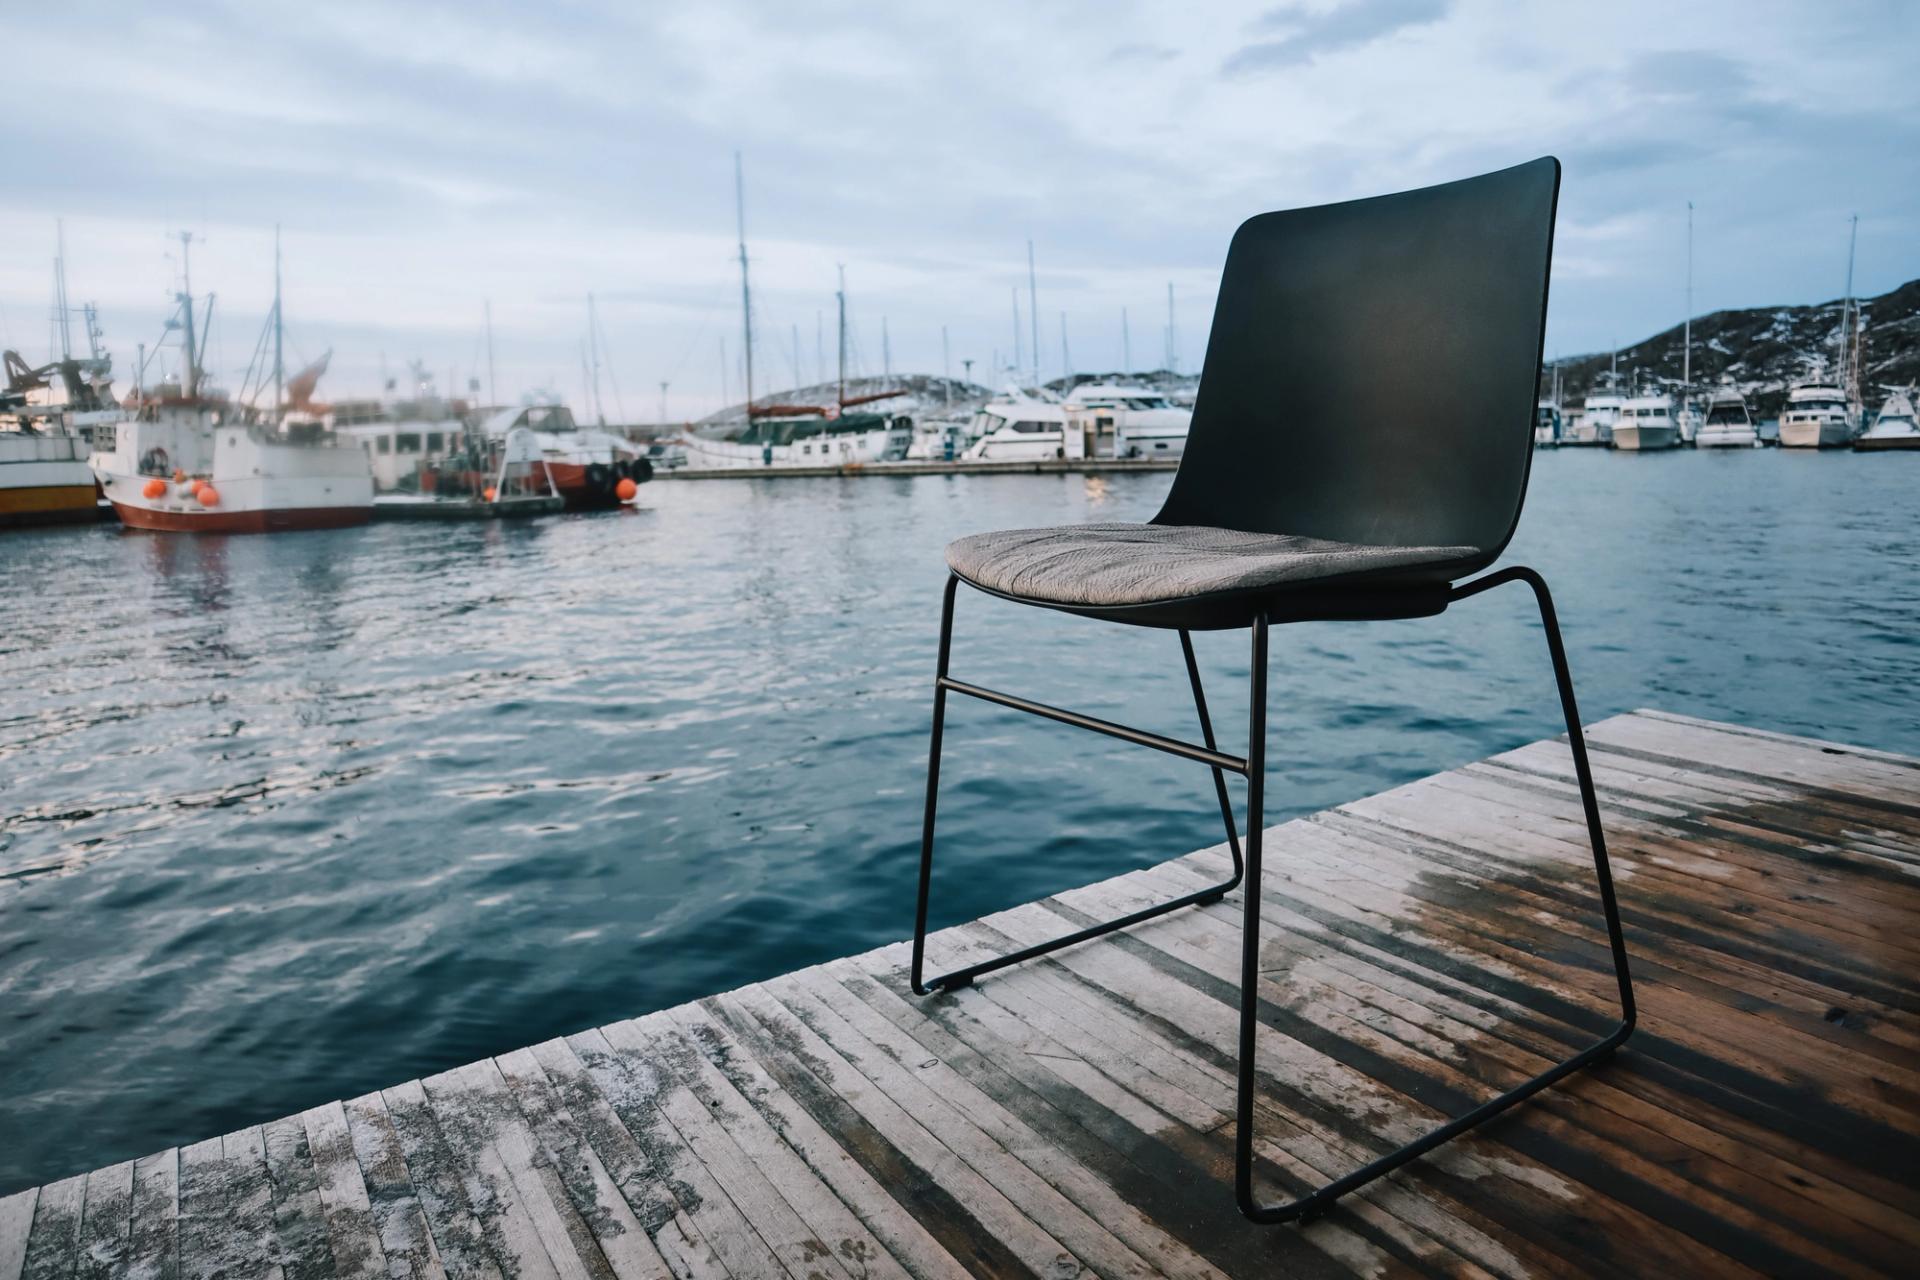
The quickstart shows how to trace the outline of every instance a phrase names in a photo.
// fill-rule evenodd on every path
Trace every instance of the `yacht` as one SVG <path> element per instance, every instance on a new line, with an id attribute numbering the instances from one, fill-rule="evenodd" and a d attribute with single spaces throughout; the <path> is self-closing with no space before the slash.
<path id="1" fill-rule="evenodd" d="M 1779 423 L 1780 446 L 1791 448 L 1845 448 L 1853 434 L 1853 419 L 1844 393 L 1836 383 L 1822 380 L 1799 384 L 1790 389 Z"/>
<path id="2" fill-rule="evenodd" d="M 1695 439 L 1696 448 L 1758 448 L 1761 443 L 1756 426 L 1751 418 L 1744 398 L 1736 389 L 1723 389 L 1713 392 L 1708 398 L 1705 416 Z"/>
<path id="3" fill-rule="evenodd" d="M 1614 426 L 1619 417 L 1623 399 L 1611 390 L 1604 393 L 1587 395 L 1579 415 L 1579 419 L 1561 439 L 1562 446 L 1606 446 L 1612 443 Z"/>
<path id="4" fill-rule="evenodd" d="M 1920 422 L 1916 421 L 1913 387 L 1902 391 L 1896 391 L 1885 403 L 1869 429 L 1852 441 L 1852 449 L 1860 451 L 1903 450 L 1920 450 Z"/>
<path id="5" fill-rule="evenodd" d="M 1672 400 L 1665 394 L 1628 397 L 1621 404 L 1611 432 L 1613 448 L 1632 451 L 1652 451 L 1673 448 L 1680 444 L 1679 427 L 1674 417 Z"/>
<path id="6" fill-rule="evenodd" d="M 1183 453 L 1192 418 L 1191 408 L 1177 406 L 1170 398 L 1150 388 L 1110 383 L 1085 383 L 1075 387 L 1064 398 L 1068 419 L 1089 437 L 1082 444 L 1087 456 L 1178 459 Z"/>
<path id="7" fill-rule="evenodd" d="M 129 420 L 97 430 L 91 463 L 102 490 L 125 526 L 152 531 L 269 532 L 350 526 L 367 522 L 373 512 L 373 482 L 366 451 L 306 415 L 289 415 L 279 393 L 280 305 L 277 253 L 275 300 L 272 317 L 276 404 L 264 414 L 212 388 L 200 363 L 205 344 L 196 345 L 194 302 L 186 269 L 187 237 L 183 236 L 183 284 L 176 319 L 182 342 L 179 379 L 137 393 Z"/>
<path id="8" fill-rule="evenodd" d="M 1558 406 L 1549 401 L 1542 400 L 1537 404 L 1533 438 L 1534 447 L 1552 448 L 1560 445 L 1563 429 L 1563 419 Z"/>
<path id="9" fill-rule="evenodd" d="M 1058 401 L 1040 398 L 1029 393 L 1011 388 L 982 407 L 971 428 L 976 438 L 963 456 L 969 460 L 998 461 L 1039 461 L 1083 456 L 1085 434 L 1068 430 L 1066 406 Z"/>
<path id="10" fill-rule="evenodd" d="M 692 432 L 679 440 L 690 469 L 859 466 L 904 459 L 913 440 L 912 418 L 872 412 L 846 413 L 837 405 L 819 406 L 779 405 L 752 407 L 747 428 L 728 439 Z"/>

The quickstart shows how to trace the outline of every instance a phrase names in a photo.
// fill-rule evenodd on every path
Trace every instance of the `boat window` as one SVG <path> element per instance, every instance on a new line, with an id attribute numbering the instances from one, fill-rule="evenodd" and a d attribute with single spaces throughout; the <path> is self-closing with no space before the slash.
<path id="1" fill-rule="evenodd" d="M 419 433 L 399 433 L 395 438 L 395 453 L 419 453 L 421 449 L 421 437 Z"/>
<path id="2" fill-rule="evenodd" d="M 440 452 L 444 447 L 445 435 L 441 432 L 430 432 L 427 436 L 427 447 L 430 452 Z"/>
<path id="3" fill-rule="evenodd" d="M 1021 421 L 1013 424 L 1014 430 L 1019 433 L 1029 434 L 1043 432 L 1049 429 L 1045 423 L 1030 421 Z"/>
<path id="4" fill-rule="evenodd" d="M 381 435 L 375 438 L 377 453 L 385 455 L 390 453 L 392 442 L 390 437 L 386 435 Z"/>

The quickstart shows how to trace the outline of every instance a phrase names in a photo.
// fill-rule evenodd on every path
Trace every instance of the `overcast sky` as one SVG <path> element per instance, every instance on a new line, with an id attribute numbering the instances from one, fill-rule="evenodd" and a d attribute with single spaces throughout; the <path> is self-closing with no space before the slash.
<path id="1" fill-rule="evenodd" d="M 299 357 L 336 352 L 323 394 L 369 394 L 418 357 L 445 383 L 487 378 L 481 309 L 492 300 L 499 399 L 546 387 L 580 404 L 587 293 L 594 292 L 606 338 L 604 397 L 609 417 L 653 418 L 666 379 L 674 417 L 707 412 L 720 401 L 724 338 L 738 399 L 739 315 L 732 153 L 743 152 L 760 389 L 791 385 L 796 326 L 803 379 L 815 377 L 819 322 L 831 365 L 835 265 L 845 263 L 862 369 L 879 371 L 884 316 L 895 370 L 940 372 L 945 324 L 955 373 L 1011 360 L 1014 287 L 1025 309 L 1026 241 L 1037 246 L 1042 373 L 1059 374 L 1061 312 L 1076 368 L 1117 368 L 1126 307 L 1136 367 L 1162 364 L 1168 282 L 1174 285 L 1180 367 L 1198 367 L 1226 240 L 1249 213 L 1421 186 L 1552 153 L 1565 162 L 1548 347 L 1568 355 L 1632 341 L 1677 321 L 1683 312 L 1686 201 L 1696 202 L 1695 310 L 1828 300 L 1844 287 L 1848 215 L 1860 214 L 1857 292 L 1871 295 L 1920 274 L 1920 6 L 1904 2 L 1512 4 L 1499 0 L 1312 0 L 1282 4 L 971 3 L 962 5 L 745 3 L 507 5 L 484 0 L 427 8 L 348 0 L 182 4 L 71 5 L 6 27 L 5 178 L 0 193 L 0 345 L 46 354 L 55 218 L 65 219 L 71 297 L 95 301 L 125 385 L 138 342 L 156 342 L 179 271 L 178 230 L 193 230 L 194 288 L 218 293 L 210 364 L 237 385 L 271 297 L 272 226 L 283 225 L 288 334 Z"/>

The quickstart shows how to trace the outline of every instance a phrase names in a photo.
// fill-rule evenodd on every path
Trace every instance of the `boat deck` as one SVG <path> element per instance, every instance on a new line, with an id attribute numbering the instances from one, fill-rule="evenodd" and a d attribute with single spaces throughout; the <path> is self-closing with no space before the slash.
<path id="1" fill-rule="evenodd" d="M 1642 711 L 1600 723 L 1590 736 L 1642 1007 L 1640 1030 L 1617 1056 L 1299 1226 L 1254 1228 L 1237 1215 L 1230 1190 L 1240 897 L 1163 918 L 922 1001 L 907 993 L 898 944 L 0 1199 L 0 1280 L 28 1277 L 701 1277 L 1216 1276 L 1912 1275 L 1920 1227 L 1920 760 Z M 1607 1027 L 1609 972 L 1568 751 L 1549 740 L 1274 828 L 1265 896 L 1259 1148 L 1270 1193 L 1298 1189 L 1357 1164 L 1592 1040 Z M 1017 945 L 1199 885 L 1227 865 L 1219 847 L 946 930 L 932 942 L 933 964 Z"/>

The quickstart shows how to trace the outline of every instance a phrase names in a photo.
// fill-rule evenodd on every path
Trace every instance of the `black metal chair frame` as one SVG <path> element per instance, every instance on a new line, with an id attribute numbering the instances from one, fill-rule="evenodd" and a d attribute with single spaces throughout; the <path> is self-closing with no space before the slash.
<path id="1" fill-rule="evenodd" d="M 948 578 L 943 600 L 911 969 L 911 989 L 918 995 L 963 989 L 982 975 L 1191 906 L 1217 903 L 1245 881 L 1237 1088 L 1236 1197 L 1243 1214 L 1259 1224 L 1281 1223 L 1322 1213 L 1342 1197 L 1503 1112 L 1542 1089 L 1607 1056 L 1631 1035 L 1636 1021 L 1634 995 L 1593 780 L 1556 613 L 1545 580 L 1533 569 L 1515 565 L 1448 588 L 1445 603 L 1452 603 L 1514 581 L 1530 585 L 1540 610 L 1578 780 L 1621 1003 L 1622 1019 L 1605 1037 L 1534 1077 L 1342 1177 L 1290 1202 L 1261 1204 L 1254 1190 L 1254 1111 L 1263 845 L 1269 615 L 1264 611 L 1253 618 L 1248 753 L 1244 759 L 1218 750 L 1189 630 L 1178 631 L 1204 743 L 1198 745 L 957 680 L 949 675 L 953 616 L 958 576 Z M 930 978 L 923 976 L 946 700 L 950 691 L 1206 764 L 1212 773 L 1233 861 L 1233 874 L 1222 883 L 1060 937 Z M 1244 855 L 1224 775 L 1230 771 L 1246 779 L 1248 813 Z"/>

